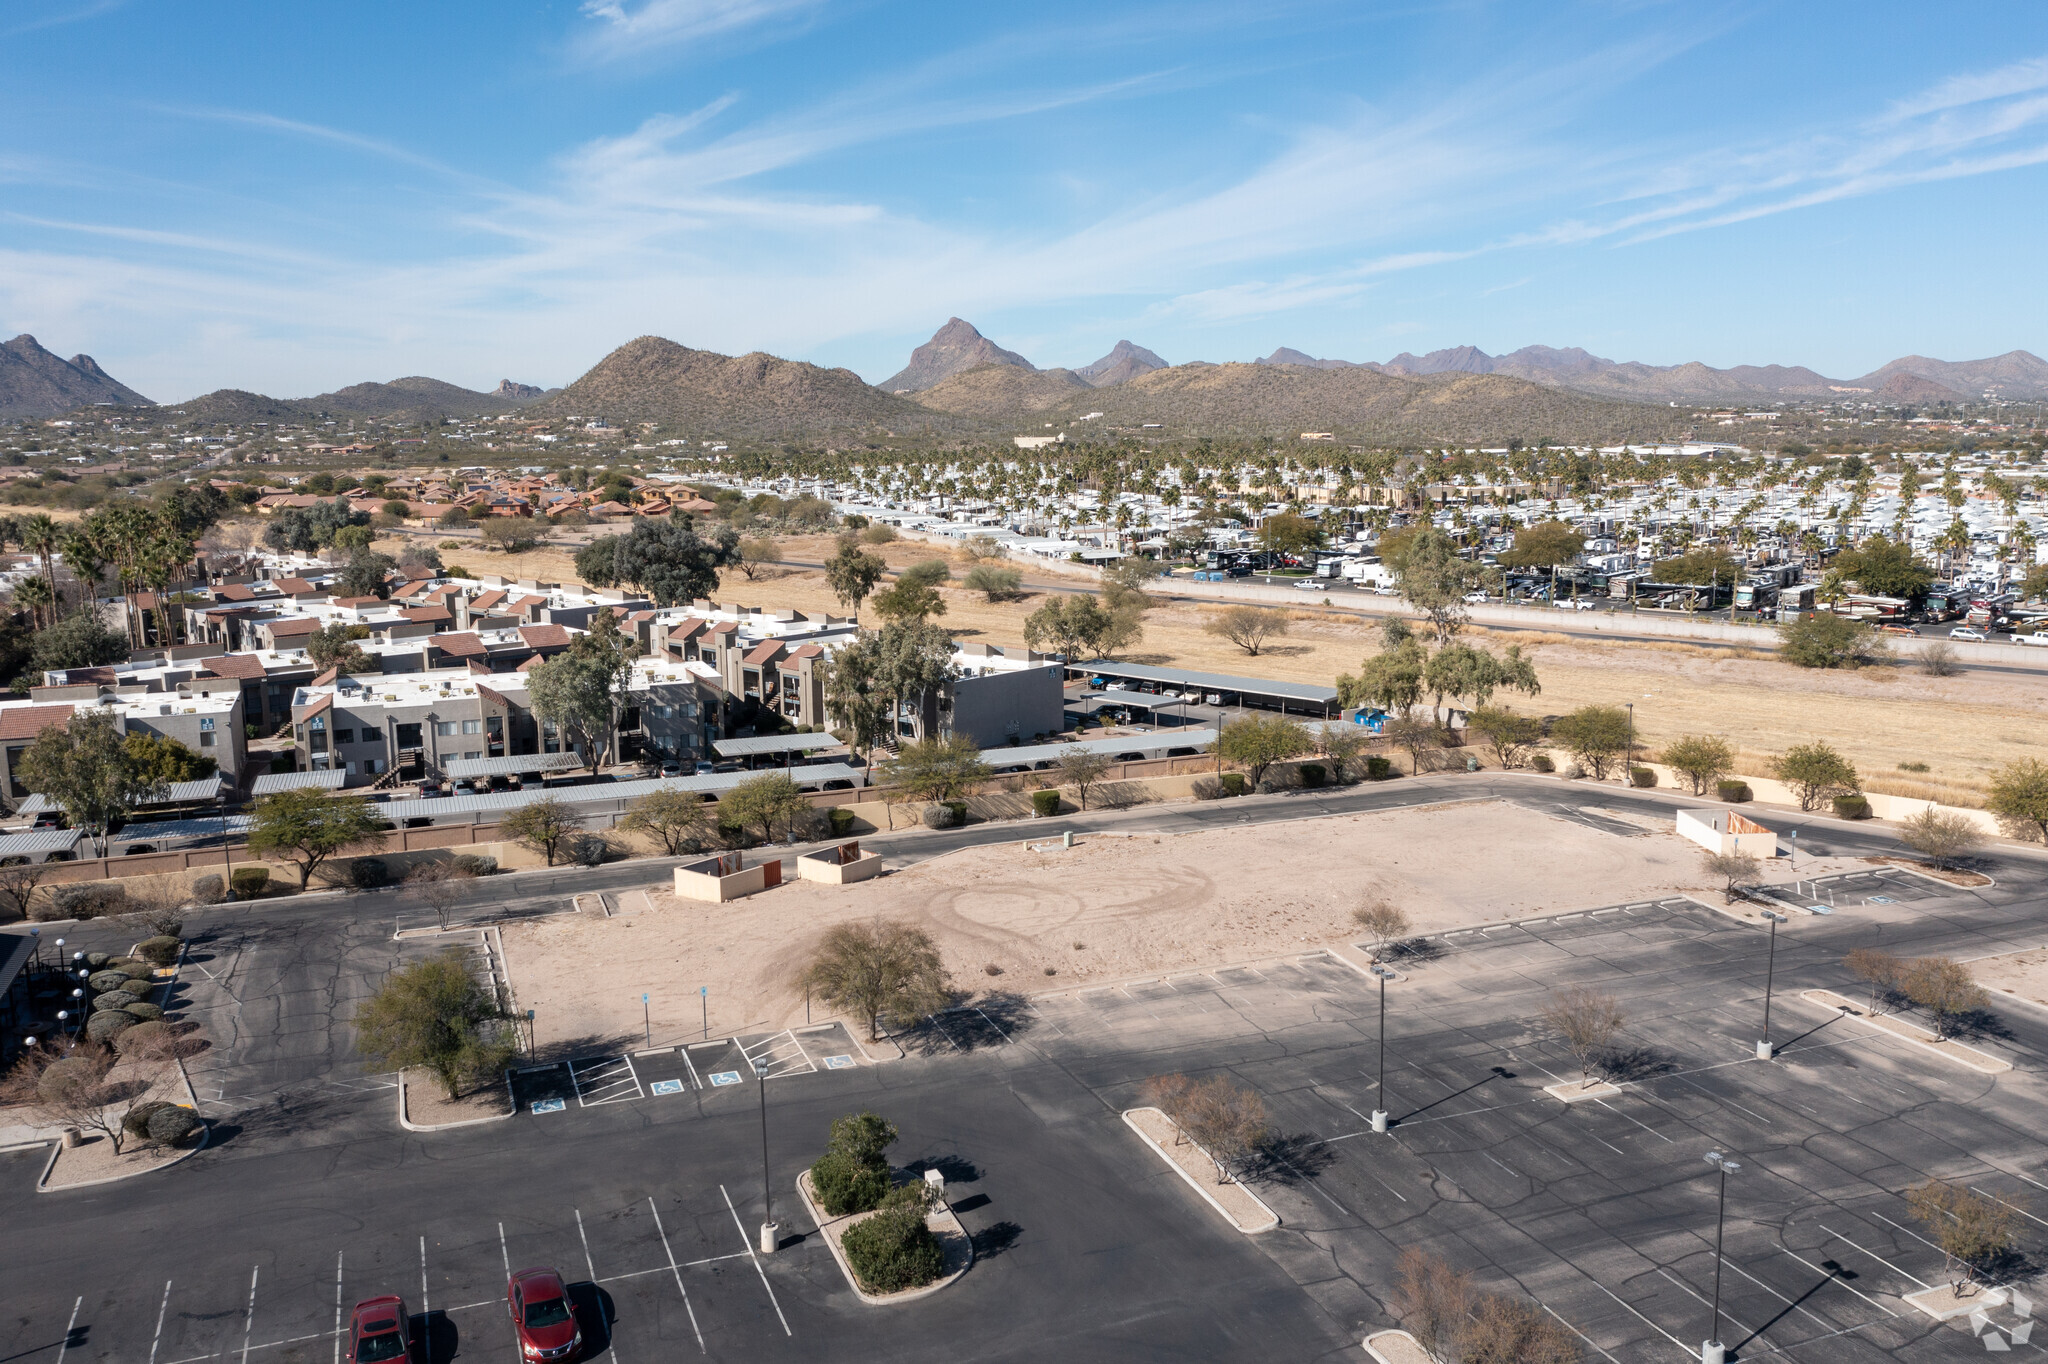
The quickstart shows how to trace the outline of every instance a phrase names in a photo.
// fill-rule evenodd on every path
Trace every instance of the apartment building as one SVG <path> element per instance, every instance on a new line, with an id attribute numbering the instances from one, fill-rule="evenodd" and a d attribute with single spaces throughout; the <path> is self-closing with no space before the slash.
<path id="1" fill-rule="evenodd" d="M 78 711 L 100 709 L 112 712 L 120 733 L 151 733 L 175 740 L 194 752 L 214 759 L 225 780 L 238 783 L 247 761 L 240 687 L 232 685 L 209 685 L 209 679 L 191 678 L 166 685 L 160 680 L 146 684 L 130 681 L 103 685 L 92 681 L 37 688 L 34 698 L 24 701 L 0 702 L 0 798 L 11 812 L 31 794 L 16 775 L 20 758 L 48 726 L 64 727 Z"/>

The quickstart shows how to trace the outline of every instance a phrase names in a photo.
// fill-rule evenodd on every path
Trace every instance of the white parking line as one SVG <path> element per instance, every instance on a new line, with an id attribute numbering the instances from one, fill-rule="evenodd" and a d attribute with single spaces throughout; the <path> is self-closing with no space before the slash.
<path id="1" fill-rule="evenodd" d="M 599 1282 L 579 1209 L 575 1209 L 574 1213 L 580 1240 L 586 1260 L 586 1266 L 590 1280 L 594 1286 Z M 606 1318 L 604 1322 L 607 1344 L 607 1351 L 615 1362 L 618 1360 L 611 1320 Z M 603 1301 L 600 1297 L 598 1304 L 600 1318 L 604 1315 Z"/>
<path id="2" fill-rule="evenodd" d="M 1596 1279 L 1590 1279 L 1592 1283 L 1625 1309 L 1684 1351 L 1688 1359 L 1697 1359 L 1697 1354 L 1692 1348 L 1681 1341 L 1610 1290 Z"/>
<path id="3" fill-rule="evenodd" d="M 57 1358 L 57 1364 L 62 1364 L 70 1340 L 76 1325 L 76 1320 L 82 1304 L 82 1295 L 76 1299 Z"/>
<path id="4" fill-rule="evenodd" d="M 705 1087 L 694 1069 L 694 1066 L 689 1055 L 689 1050 L 687 1046 L 680 1049 L 687 1068 L 690 1074 L 692 1082 L 695 1088 L 701 1091 Z"/>
<path id="5" fill-rule="evenodd" d="M 1823 1224 L 1815 1223 L 1826 1233 L 1845 1242 L 1862 1253 L 1918 1284 L 1923 1288 L 1932 1287 L 1926 1281 L 1922 1280 L 1840 1234 L 1834 1232 Z"/>
<path id="6" fill-rule="evenodd" d="M 685 1305 L 700 1347 L 700 1353 L 707 1353 L 702 1333 L 680 1274 L 680 1267 L 677 1263 L 662 1226 L 655 1200 L 650 1196 L 648 1200 L 669 1265 Z"/>
<path id="7" fill-rule="evenodd" d="M 425 1241 L 423 1234 L 420 1238 L 420 1255 L 422 1315 L 429 1318 L 432 1314 L 430 1306 Z"/>
<path id="8" fill-rule="evenodd" d="M 1619 1364 L 1618 1360 L 1580 1331 L 1567 1320 L 1546 1304 L 1542 1304 L 1545 1310 L 1581 1340 L 1613 1364 Z"/>
<path id="9" fill-rule="evenodd" d="M 1805 1260 L 1800 1256 L 1780 1246 L 1780 1251 L 1810 1268 L 1825 1275 L 1841 1287 L 1882 1311 L 1888 1316 L 1898 1315 L 1876 1300 L 1851 1287 L 1833 1272 Z"/>
<path id="10" fill-rule="evenodd" d="M 343 1253 L 338 1252 L 337 1256 L 335 1310 L 335 1324 L 334 1329 L 335 1341 L 334 1354 L 335 1364 L 340 1364 L 342 1327 L 343 1297 Z M 405 1327 L 410 1334 L 410 1322 Z"/>
<path id="11" fill-rule="evenodd" d="M 498 1222 L 497 1228 L 501 1249 L 501 1260 L 507 1280 L 510 1281 L 509 1257 L 505 1235 L 502 1222 Z"/>
<path id="12" fill-rule="evenodd" d="M 163 1323 L 165 1319 L 172 1281 L 167 1279 L 165 1286 L 155 1331 L 153 1335 L 149 1358 L 150 1364 L 154 1363 L 160 1342 Z"/>
<path id="13" fill-rule="evenodd" d="M 747 1252 L 757 1271 L 781 1322 L 786 1336 L 793 1335 L 758 1257 L 754 1252 L 754 1247 L 747 1237 L 745 1228 L 738 1216 L 729 1194 L 721 1183 L 721 1193 L 727 1203 L 737 1229 L 748 1248 Z"/>
<path id="14" fill-rule="evenodd" d="M 253 1317 L 260 1266 L 253 1266 L 248 1303 L 245 1318 L 245 1330 L 241 1358 L 245 1364 L 250 1353 L 251 1335 L 253 1327 Z"/>

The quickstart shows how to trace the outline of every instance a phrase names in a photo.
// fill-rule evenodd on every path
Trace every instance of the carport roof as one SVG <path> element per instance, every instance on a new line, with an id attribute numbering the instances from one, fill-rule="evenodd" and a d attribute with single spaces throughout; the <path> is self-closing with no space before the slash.
<path id="1" fill-rule="evenodd" d="M 32 855 L 50 852 L 71 850 L 82 836 L 83 830 L 47 828 L 0 835 L 0 858 L 17 855 Z"/>
<path id="2" fill-rule="evenodd" d="M 1169 749 L 1185 747 L 1198 749 L 1218 739 L 1218 731 L 1212 728 L 1164 730 L 1149 733 L 1063 743 L 989 749 L 983 751 L 982 760 L 999 769 L 1057 759 L 1063 754 L 1076 749 L 1112 757 L 1118 753 L 1156 751 L 1162 754 Z"/>
<path id="3" fill-rule="evenodd" d="M 340 789 L 346 784 L 347 772 L 341 768 L 328 770 L 279 773 L 267 773 L 256 778 L 252 788 L 252 795 L 260 797 L 288 790 L 309 788 Z"/>
<path id="4" fill-rule="evenodd" d="M 1123 680 L 1153 682 L 1163 685 L 1191 687 L 1206 691 L 1227 691 L 1329 705 L 1338 701 L 1337 688 L 1251 677 L 1159 668 L 1142 665 L 1101 663 L 1081 664 L 1069 662 L 1068 671 Z"/>
<path id="5" fill-rule="evenodd" d="M 772 773 L 750 772 L 720 773 L 575 786 L 565 786 L 486 794 L 387 801 L 373 808 L 388 819 L 435 818 L 468 814 L 493 814 L 513 810 L 550 796 L 572 805 L 634 800 L 659 791 L 676 791 L 715 795 Z M 845 764 L 815 764 L 788 769 L 787 775 L 799 786 L 812 787 L 837 779 L 861 783 L 866 774 Z"/>
<path id="6" fill-rule="evenodd" d="M 498 775 L 512 775 L 533 772 L 545 773 L 570 770 L 587 765 L 575 751 L 546 754 L 509 755 L 470 759 L 447 759 L 441 765 L 450 777 L 457 780 Z"/>
<path id="7" fill-rule="evenodd" d="M 731 758 L 755 756 L 774 753 L 812 751 L 844 747 L 843 742 L 828 733 L 798 733 L 781 735 L 755 736 L 715 740 L 713 746 L 719 756 Z"/>

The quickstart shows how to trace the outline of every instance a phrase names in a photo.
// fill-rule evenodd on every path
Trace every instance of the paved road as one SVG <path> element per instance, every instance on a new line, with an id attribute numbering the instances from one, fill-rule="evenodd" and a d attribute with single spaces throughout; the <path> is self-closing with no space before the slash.
<path id="1" fill-rule="evenodd" d="M 509 1334 L 495 1304 L 507 1266 L 552 1262 L 578 1283 L 586 1329 L 621 1358 L 871 1359 L 1355 1359 L 1361 1334 L 1387 1323 L 1397 1249 L 1417 1244 L 1476 1270 L 1482 1287 L 1530 1296 L 1585 1337 L 1591 1358 L 1677 1363 L 1705 1332 L 1714 1198 L 1702 1152 L 1726 1150 L 1746 1166 L 1730 1185 L 1724 1336 L 1744 1357 L 1851 1363 L 1975 1358 L 1984 1345 L 1905 1309 L 1898 1294 L 1941 1279 L 1940 1260 L 1903 1208 L 1902 1190 L 1937 1174 L 2009 1199 L 2048 1186 L 2038 1130 L 2048 1018 L 2006 1010 L 1980 1042 L 2016 1068 L 1986 1080 L 1794 1000 L 1804 985 L 1846 986 L 1839 956 L 1860 943 L 1967 957 L 2037 943 L 2043 862 L 2001 854 L 1994 888 L 1966 894 L 1888 870 L 1834 883 L 1837 911 L 1781 929 L 1775 963 L 1777 1063 L 1755 1062 L 1767 941 L 1757 929 L 1682 899 L 1630 903 L 1429 942 L 1389 993 L 1390 1079 L 1379 1092 L 1377 995 L 1359 974 L 1323 956 L 991 1004 L 985 1012 L 945 1015 L 907 1039 L 907 1060 L 832 1068 L 838 1037 L 755 1039 L 781 1061 L 766 1089 L 770 1180 L 790 1244 L 764 1261 L 745 1251 L 760 1211 L 760 1091 L 730 1044 L 558 1072 L 563 1110 L 425 1138 L 396 1130 L 389 1090 L 279 1095 L 218 1120 L 219 1144 L 161 1178 L 52 1196 L 28 1192 L 41 1156 L 0 1157 L 0 1225 L 35 1254 L 11 1256 L 0 1360 L 324 1361 L 332 1357 L 335 1303 L 394 1289 L 428 1312 L 436 1361 L 506 1352 Z M 985 1259 L 959 1284 L 914 1309 L 863 1309 L 784 1195 L 836 1115 L 865 1105 L 901 1126 L 897 1160 L 939 1162 Z M 1261 1091 L 1280 1142 L 1259 1188 L 1285 1225 L 1256 1239 L 1227 1230 L 1117 1120 L 1153 1074 L 1222 1072 Z M 1540 1092 L 1573 1066 L 1535 1019 L 1555 984 L 1595 982 L 1619 995 L 1630 1018 L 1631 1083 L 1623 1098 L 1565 1108 Z M 1092 822 L 1259 820 L 1492 787 L 1498 780 L 1449 779 L 1106 816 Z M 1598 821 L 1596 806 L 1667 809 L 1643 794 L 1507 780 L 1502 789 Z M 394 902 L 379 896 L 223 911 L 252 925 Z M 1884 847 L 1878 831 L 1804 821 L 1835 852 Z M 304 939 L 291 950 L 336 1006 L 342 978 Z M 1390 1136 L 1372 1136 L 1363 1115 L 1383 1103 L 1397 1119 Z M 928 850 L 978 832 L 963 830 L 896 840 Z"/>

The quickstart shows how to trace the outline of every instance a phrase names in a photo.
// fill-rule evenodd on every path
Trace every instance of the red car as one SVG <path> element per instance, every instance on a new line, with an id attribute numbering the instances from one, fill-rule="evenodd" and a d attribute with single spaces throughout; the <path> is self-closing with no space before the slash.
<path id="1" fill-rule="evenodd" d="M 351 1364 L 383 1364 L 388 1361 L 411 1361 L 409 1317 L 403 1298 L 393 1295 L 385 1295 L 357 1302 L 351 1315 L 346 1360 Z"/>
<path id="2" fill-rule="evenodd" d="M 524 1360 L 570 1361 L 579 1355 L 582 1340 L 563 1281 L 554 1269 L 536 1267 L 519 1270 L 509 1277 L 507 1291 L 508 1306 Z"/>

